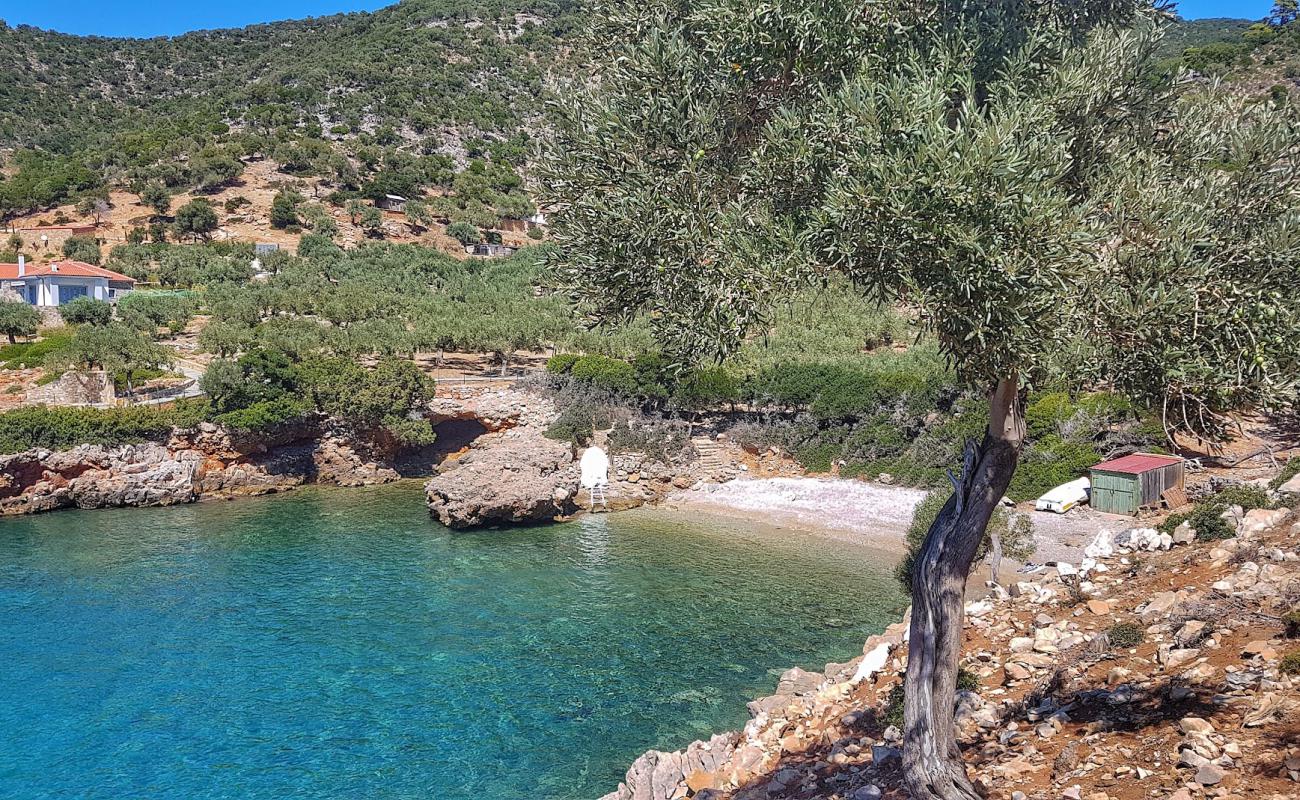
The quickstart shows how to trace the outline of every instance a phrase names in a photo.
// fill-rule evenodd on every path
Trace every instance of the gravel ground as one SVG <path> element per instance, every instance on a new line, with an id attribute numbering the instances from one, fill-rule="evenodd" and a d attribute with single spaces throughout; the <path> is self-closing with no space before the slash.
<path id="1" fill-rule="evenodd" d="M 924 491 L 854 480 L 831 478 L 742 478 L 674 493 L 665 502 L 669 507 L 764 521 L 774 526 L 825 534 L 888 550 L 903 551 L 905 532 Z M 1063 560 L 1076 564 L 1083 558 L 1082 551 L 1102 528 L 1116 532 L 1136 525 L 1132 518 L 1098 512 L 1084 506 L 1062 515 L 1034 511 L 1031 504 L 1021 504 L 1016 510 L 1031 516 L 1039 549 L 1030 560 L 1038 564 Z"/>

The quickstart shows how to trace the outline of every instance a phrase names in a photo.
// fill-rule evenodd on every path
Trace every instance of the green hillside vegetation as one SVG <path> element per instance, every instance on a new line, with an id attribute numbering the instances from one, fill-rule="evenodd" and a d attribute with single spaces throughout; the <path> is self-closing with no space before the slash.
<path id="1" fill-rule="evenodd" d="M 463 157 L 481 158 L 510 168 L 523 162 L 527 147 L 526 124 L 540 112 L 541 82 L 574 18 L 569 2 L 463 2 L 459 0 L 412 0 L 381 10 L 143 40 L 74 36 L 0 23 L 0 151 L 12 149 L 0 187 L 0 215 L 48 206 L 114 184 L 142 191 L 146 186 L 215 188 L 238 178 L 245 158 L 273 157 L 288 174 L 327 176 L 355 194 L 412 193 L 420 186 L 451 185 Z"/>
<path id="2" fill-rule="evenodd" d="M 1186 69 L 1199 76 L 1225 80 L 1228 84 L 1254 94 L 1265 93 L 1274 102 L 1281 102 L 1300 85 L 1300 25 L 1297 21 L 1295 3 L 1289 0 L 1276 3 L 1269 18 L 1259 21 L 1231 19 L 1206 19 L 1180 22 L 1170 28 L 1160 47 L 1162 57 L 1159 70 L 1169 75 Z"/>

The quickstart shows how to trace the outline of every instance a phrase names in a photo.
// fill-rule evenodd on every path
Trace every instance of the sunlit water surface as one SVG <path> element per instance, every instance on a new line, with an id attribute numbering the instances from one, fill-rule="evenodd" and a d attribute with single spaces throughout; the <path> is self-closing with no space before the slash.
<path id="1" fill-rule="evenodd" d="M 594 797 L 614 788 L 631 759 L 649 747 L 675 749 L 698 737 L 744 724 L 746 700 L 770 691 L 781 669 L 851 658 L 868 635 L 896 617 L 902 602 L 889 577 L 890 557 L 837 542 L 725 520 L 652 511 L 600 516 L 558 526 L 455 535 L 429 521 L 418 486 L 408 483 L 373 490 L 304 489 L 285 496 L 161 509 L 66 512 L 0 521 L 0 798 L 394 798 L 499 800 Z"/>

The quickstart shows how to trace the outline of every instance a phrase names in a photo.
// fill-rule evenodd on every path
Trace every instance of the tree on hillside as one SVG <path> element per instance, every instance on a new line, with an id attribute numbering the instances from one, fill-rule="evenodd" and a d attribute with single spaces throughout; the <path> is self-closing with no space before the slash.
<path id="1" fill-rule="evenodd" d="M 110 207 L 106 199 L 103 197 L 92 195 L 88 195 L 79 200 L 76 207 L 78 214 L 88 217 L 93 217 L 96 226 L 101 224 L 103 215 L 108 211 Z"/>
<path id="2" fill-rule="evenodd" d="M 1300 4 L 1295 0 L 1275 0 L 1268 20 L 1273 26 L 1283 27 L 1295 22 L 1300 14 Z"/>
<path id="3" fill-rule="evenodd" d="M 171 198 L 166 188 L 158 183 L 148 183 L 139 194 L 141 203 L 153 209 L 157 216 L 165 216 L 169 211 L 171 204 Z"/>
<path id="4" fill-rule="evenodd" d="M 684 362 L 732 353 L 750 332 L 765 329 L 775 302 L 841 275 L 858 287 L 867 303 L 908 303 L 966 382 L 989 397 L 989 419 L 982 442 L 968 442 L 948 499 L 917 552 L 906 680 L 904 771 L 917 800 L 976 798 L 958 752 L 953 716 L 967 574 L 1017 464 L 1025 436 L 1023 393 L 1044 378 L 1065 345 L 1088 348 L 1086 374 L 1161 412 L 1168 430 L 1215 436 L 1230 409 L 1266 406 L 1294 396 L 1290 378 L 1300 367 L 1300 231 L 1296 117 L 1204 90 L 1181 98 L 1152 78 L 1160 23 L 1130 0 L 1000 3 L 965 0 L 871 4 L 783 0 L 761 5 L 719 0 L 683 6 L 610 1 L 592 13 L 591 70 L 559 91 L 540 179 L 558 245 L 550 258 L 569 289 L 602 320 L 649 317 L 662 344 Z"/>
<path id="5" fill-rule="evenodd" d="M 0 333 L 7 336 L 9 344 L 14 344 L 18 335 L 26 337 L 35 335 L 41 320 L 39 312 L 32 306 L 22 301 L 0 298 Z"/>
<path id="6" fill-rule="evenodd" d="M 478 227 L 466 221 L 456 221 L 449 224 L 446 229 L 447 235 L 455 239 L 464 245 L 476 244 L 482 240 L 482 235 Z"/>
<path id="7" fill-rule="evenodd" d="M 128 394 L 132 392 L 134 376 L 141 370 L 161 368 L 170 364 L 173 359 L 171 351 L 139 332 L 121 323 L 80 327 L 67 347 L 50 354 L 48 366 L 54 369 L 101 369 L 113 375 L 121 374 L 125 377 Z"/>
<path id="8" fill-rule="evenodd" d="M 432 214 L 427 204 L 419 200 L 412 199 L 407 202 L 405 208 L 405 214 L 408 224 L 417 232 L 425 229 L 432 223 Z"/>
<path id="9" fill-rule="evenodd" d="M 273 199 L 270 211 L 270 222 L 273 227 L 281 229 L 300 224 L 296 209 L 303 198 L 298 193 L 291 190 L 280 190 Z"/>
<path id="10" fill-rule="evenodd" d="M 101 252 L 98 240 L 90 236 L 71 236 L 62 243 L 61 250 L 63 257 L 95 265 L 99 265 L 101 258 Z"/>
<path id="11" fill-rule="evenodd" d="M 176 211 L 173 227 L 178 240 L 188 236 L 197 239 L 207 240 L 212 232 L 218 228 L 218 217 L 210 201 L 205 198 L 194 198 Z"/>

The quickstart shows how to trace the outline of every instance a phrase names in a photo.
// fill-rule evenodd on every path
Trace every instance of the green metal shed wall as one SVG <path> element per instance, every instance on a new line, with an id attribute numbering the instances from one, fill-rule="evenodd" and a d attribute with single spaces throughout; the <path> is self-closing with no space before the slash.
<path id="1" fill-rule="evenodd" d="M 1091 486 L 1089 504 L 1092 508 L 1108 513 L 1135 514 L 1141 503 L 1141 487 L 1139 476 L 1125 473 L 1113 473 L 1093 470 L 1091 474 Z"/>
<path id="2" fill-rule="evenodd" d="M 1094 469 L 1090 471 L 1091 487 L 1089 501 L 1090 506 L 1100 511 L 1111 513 L 1136 514 L 1142 506 L 1154 506 L 1160 503 L 1162 493 L 1167 489 L 1182 486 L 1184 481 L 1184 465 L 1180 461 L 1136 474 L 1112 472 Z"/>

